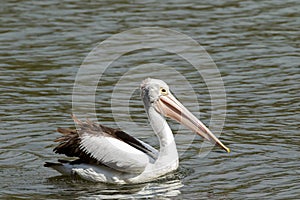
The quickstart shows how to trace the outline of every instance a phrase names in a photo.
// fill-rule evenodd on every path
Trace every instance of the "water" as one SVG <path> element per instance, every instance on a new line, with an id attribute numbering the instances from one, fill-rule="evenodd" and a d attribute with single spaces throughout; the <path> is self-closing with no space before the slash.
<path id="1" fill-rule="evenodd" d="M 203 1 L 199 3 L 184 1 L 176 1 L 162 3 L 157 1 L 132 2 L 124 1 L 113 2 L 49 1 L 7 1 L 1 5 L 0 32 L 0 74 L 1 92 L 0 111 L 1 131 L 0 153 L 1 169 L 1 199 L 21 198 L 34 199 L 59 199 L 63 198 L 90 199 L 166 198 L 177 199 L 296 199 L 300 198 L 299 154 L 300 134 L 300 107 L 299 103 L 300 69 L 299 33 L 300 29 L 299 3 L 295 0 L 287 1 Z M 78 68 L 86 56 L 98 43 L 117 33 L 133 28 L 151 26 L 169 28 L 188 35 L 199 42 L 208 51 L 220 70 L 226 90 L 226 119 L 221 139 L 233 151 L 229 154 L 221 152 L 216 148 L 206 156 L 206 148 L 200 149 L 201 139 L 197 137 L 191 145 L 187 144 L 194 136 L 187 129 L 175 136 L 180 156 L 180 167 L 178 171 L 151 183 L 122 186 L 89 183 L 85 181 L 58 176 L 56 172 L 42 166 L 45 161 L 52 161 L 63 156 L 53 154 L 52 149 L 55 145 L 53 141 L 58 135 L 55 131 L 57 127 L 70 127 L 74 126 L 70 116 L 72 105 L 72 90 Z M 209 94 L 203 79 L 194 73 L 186 62 L 173 55 L 155 50 L 133 52 L 117 60 L 112 66 L 98 88 L 96 97 L 98 121 L 106 125 L 115 126 L 109 101 L 113 83 L 132 66 L 153 62 L 165 64 L 174 67 L 187 78 L 198 93 L 199 109 L 192 112 L 201 111 L 201 120 L 208 125 L 213 112 L 223 112 L 212 108 Z M 130 96 L 130 118 L 141 126 L 136 135 L 151 144 L 157 147 L 157 140 L 152 136 L 137 90 Z M 194 104 L 186 93 L 178 88 L 176 94 L 187 107 L 193 109 Z M 180 128 L 176 123 L 170 122 L 175 132 Z M 143 72 L 138 73 L 136 79 L 144 77 Z M 174 81 L 170 77 L 167 81 L 172 87 Z M 160 75 L 168 77 L 168 71 L 166 70 Z M 132 134 L 136 132 L 127 127 Z"/>

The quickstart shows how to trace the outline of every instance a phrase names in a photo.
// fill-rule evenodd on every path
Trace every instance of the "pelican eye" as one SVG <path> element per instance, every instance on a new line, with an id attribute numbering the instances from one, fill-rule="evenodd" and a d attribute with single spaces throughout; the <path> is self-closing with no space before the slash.
<path id="1" fill-rule="evenodd" d="M 166 89 L 164 88 L 160 88 L 160 93 L 163 95 L 167 95 L 168 93 Z"/>

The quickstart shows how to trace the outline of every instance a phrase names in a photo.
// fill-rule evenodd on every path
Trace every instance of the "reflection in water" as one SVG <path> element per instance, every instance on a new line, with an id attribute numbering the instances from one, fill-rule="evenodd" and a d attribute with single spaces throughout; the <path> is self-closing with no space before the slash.
<path id="1" fill-rule="evenodd" d="M 154 182 L 145 183 L 139 184 L 119 185 L 98 183 L 94 183 L 82 180 L 78 177 L 71 177 L 60 176 L 52 177 L 47 179 L 47 184 L 61 189 L 66 196 L 71 191 L 73 196 L 80 199 L 132 199 L 149 198 L 168 198 L 177 197 L 181 195 L 181 191 L 180 190 L 183 186 L 182 179 L 187 176 L 191 174 L 193 170 L 186 168 L 180 167 L 176 172 L 168 174 L 160 178 Z M 74 188 L 70 191 L 68 188 Z"/>
<path id="2" fill-rule="evenodd" d="M 162 183 L 155 183 L 141 184 L 144 186 L 136 188 L 132 187 L 125 189 L 119 188 L 113 189 L 109 188 L 108 190 L 101 190 L 101 194 L 93 194 L 85 196 L 79 197 L 79 199 L 126 199 L 157 198 L 166 198 L 166 197 L 170 198 L 178 196 L 181 194 L 180 189 L 183 186 L 181 180 L 172 180 L 174 181 L 169 181 Z"/>

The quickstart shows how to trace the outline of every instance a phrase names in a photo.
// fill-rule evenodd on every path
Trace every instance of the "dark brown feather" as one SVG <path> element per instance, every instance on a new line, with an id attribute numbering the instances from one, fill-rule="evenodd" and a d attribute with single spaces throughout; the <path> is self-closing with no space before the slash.
<path id="1" fill-rule="evenodd" d="M 54 148 L 53 152 L 60 154 L 64 154 L 69 157 L 76 157 L 80 158 L 80 162 L 98 164 L 102 164 L 90 155 L 91 154 L 84 151 L 80 148 L 81 140 L 81 134 L 89 134 L 95 136 L 100 136 L 100 135 L 108 137 L 113 137 L 118 139 L 124 142 L 145 153 L 149 156 L 155 159 L 152 152 L 140 142 L 136 139 L 128 134 L 120 130 L 104 126 L 96 123 L 89 120 L 85 121 L 79 121 L 75 116 L 71 116 L 76 124 L 77 123 L 79 129 L 59 128 L 56 130 L 63 135 L 55 140 L 55 142 L 59 142 L 58 146 Z"/>

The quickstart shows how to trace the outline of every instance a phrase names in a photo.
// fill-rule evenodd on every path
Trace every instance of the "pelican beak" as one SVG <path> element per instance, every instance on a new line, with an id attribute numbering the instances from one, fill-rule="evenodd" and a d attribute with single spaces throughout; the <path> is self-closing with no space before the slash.
<path id="1" fill-rule="evenodd" d="M 225 146 L 206 126 L 189 111 L 171 94 L 166 94 L 168 95 L 161 95 L 159 99 L 157 101 L 155 105 L 155 109 L 160 113 L 165 116 L 173 119 L 182 124 L 191 130 L 212 143 L 212 144 L 216 144 L 215 143 L 229 153 L 230 149 Z"/>

